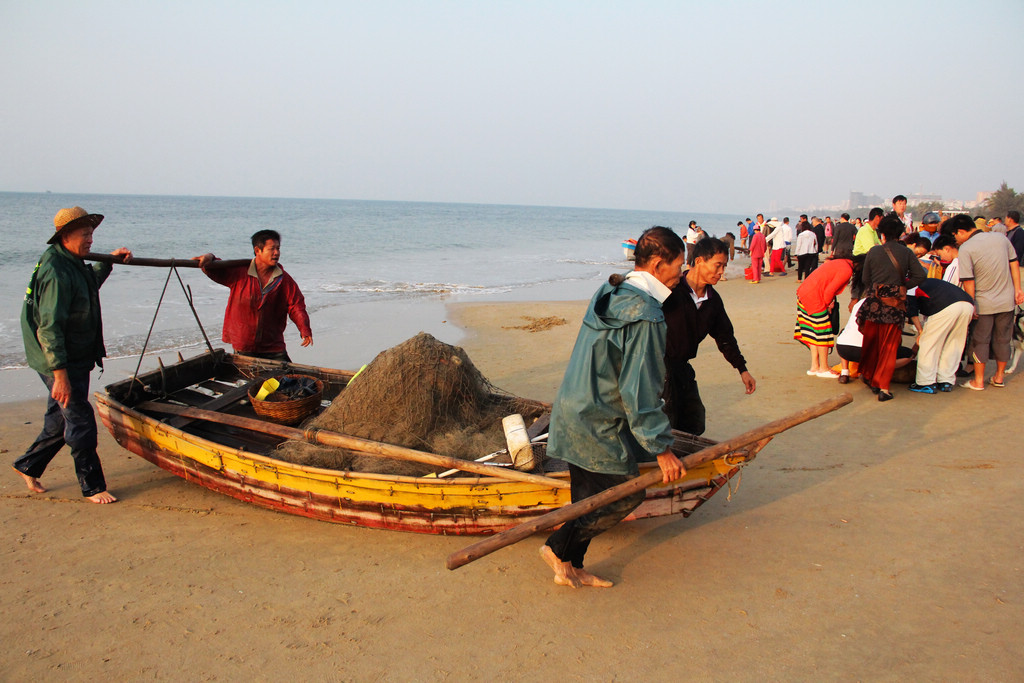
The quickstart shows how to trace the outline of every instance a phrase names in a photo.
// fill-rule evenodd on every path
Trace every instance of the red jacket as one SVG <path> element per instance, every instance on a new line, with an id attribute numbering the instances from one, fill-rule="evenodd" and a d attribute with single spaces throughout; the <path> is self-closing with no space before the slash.
<path id="1" fill-rule="evenodd" d="M 753 258 L 763 258 L 766 252 L 766 241 L 764 235 L 759 231 L 755 231 L 751 239 L 749 250 L 749 255 Z"/>
<path id="2" fill-rule="evenodd" d="M 271 353 L 285 351 L 284 331 L 289 317 L 296 324 L 302 337 L 312 336 L 303 295 L 294 280 L 279 266 L 265 290 L 261 288 L 254 264 L 248 266 L 203 270 L 210 279 L 230 288 L 229 299 L 225 312 L 222 339 L 240 353 Z"/>
<path id="3" fill-rule="evenodd" d="M 832 304 L 850 281 L 853 273 L 851 261 L 845 258 L 827 260 L 810 274 L 798 288 L 797 293 L 798 301 L 808 313 L 820 313 L 828 310 Z"/>

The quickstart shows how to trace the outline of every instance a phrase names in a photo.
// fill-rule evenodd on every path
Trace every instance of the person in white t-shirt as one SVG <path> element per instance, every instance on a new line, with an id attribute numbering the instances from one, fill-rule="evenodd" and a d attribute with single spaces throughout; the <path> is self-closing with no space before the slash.
<path id="1" fill-rule="evenodd" d="M 958 252 L 958 244 L 953 236 L 940 234 L 935 240 L 932 246 L 932 252 L 939 257 L 941 262 L 946 264 L 943 274 L 943 280 L 960 287 Z"/>
<path id="2" fill-rule="evenodd" d="M 691 220 L 688 225 L 688 228 L 685 240 L 686 248 L 686 263 L 690 262 L 694 246 L 701 238 L 703 235 L 696 221 Z"/>
<path id="3" fill-rule="evenodd" d="M 784 251 L 785 263 L 787 268 L 792 268 L 793 264 L 792 257 L 792 250 L 796 237 L 796 232 L 794 226 L 791 225 L 789 217 L 784 217 L 783 222 L 783 226 L 785 233 L 785 244 Z"/>

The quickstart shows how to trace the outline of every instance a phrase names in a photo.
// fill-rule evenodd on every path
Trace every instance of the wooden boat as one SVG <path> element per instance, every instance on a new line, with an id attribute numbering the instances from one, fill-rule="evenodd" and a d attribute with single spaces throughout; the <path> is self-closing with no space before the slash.
<path id="1" fill-rule="evenodd" d="M 253 411 L 247 392 L 253 378 L 269 371 L 313 375 L 323 382 L 323 406 L 342 392 L 355 373 L 229 354 L 218 349 L 156 370 L 106 387 L 96 395 L 100 418 L 121 446 L 166 470 L 201 486 L 263 507 L 331 522 L 401 531 L 442 534 L 494 534 L 569 504 L 568 474 L 562 461 L 548 460 L 539 481 L 510 481 L 513 472 L 496 477 L 461 472 L 454 476 L 415 477 L 332 470 L 297 465 L 274 457 L 275 448 L 284 438 L 260 431 L 180 416 L 168 417 L 165 411 L 187 406 L 216 412 L 228 419 L 266 420 Z M 766 439 L 688 471 L 682 480 L 648 489 L 646 500 L 629 519 L 681 514 L 686 517 L 718 491 L 767 443 Z M 673 449 L 681 456 L 700 450 L 716 442 L 678 432 Z M 376 442 L 365 442 L 367 454 L 387 446 Z M 541 411 L 549 406 L 530 400 Z"/>

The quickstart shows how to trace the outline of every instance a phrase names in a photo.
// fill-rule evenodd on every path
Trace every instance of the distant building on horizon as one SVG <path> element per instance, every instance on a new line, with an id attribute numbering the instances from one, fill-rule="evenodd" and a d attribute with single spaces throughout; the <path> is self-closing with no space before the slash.
<path id="1" fill-rule="evenodd" d="M 846 208 L 848 210 L 854 210 L 860 208 L 869 208 L 878 206 L 885 207 L 888 203 L 880 197 L 876 195 L 870 195 L 859 192 L 851 191 L 849 197 Z"/>
<path id="2" fill-rule="evenodd" d="M 884 209 L 888 209 L 891 205 L 891 198 L 887 199 L 876 195 L 870 195 L 859 192 L 851 191 L 847 204 L 845 208 L 849 210 L 854 210 L 860 208 L 882 207 Z M 943 202 L 942 195 L 932 194 L 913 193 L 907 196 L 909 206 L 913 206 L 919 204 L 927 202 Z"/>

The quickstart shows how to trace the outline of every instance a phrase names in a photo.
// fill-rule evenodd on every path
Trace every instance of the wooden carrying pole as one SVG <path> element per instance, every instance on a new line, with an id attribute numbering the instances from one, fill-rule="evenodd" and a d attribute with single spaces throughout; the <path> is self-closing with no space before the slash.
<path id="1" fill-rule="evenodd" d="M 124 262 L 123 257 L 109 254 L 91 253 L 85 255 L 84 260 L 101 262 L 121 265 L 159 267 L 199 268 L 199 260 L 189 259 L 161 259 L 133 257 L 129 262 Z M 211 269 L 215 269 L 249 264 L 252 259 L 238 259 L 234 260 L 218 260 L 210 262 L 206 267 Z"/>
<path id="2" fill-rule="evenodd" d="M 141 411 L 158 412 L 227 425 L 289 439 L 351 449 L 385 458 L 417 462 L 447 469 L 456 469 L 484 476 L 529 483 L 549 488 L 570 488 L 569 481 L 517 471 L 511 468 L 506 468 L 429 453 L 389 444 L 359 438 L 331 431 L 315 429 L 305 430 L 251 418 L 177 405 L 146 401 L 135 408 Z"/>
<path id="3" fill-rule="evenodd" d="M 518 542 L 538 531 L 550 528 L 577 518 L 593 510 L 625 497 L 662 481 L 663 475 L 659 467 L 626 482 L 578 502 L 557 509 L 518 526 L 486 538 L 450 555 L 446 563 L 448 569 L 452 571 L 499 549 Z M 838 396 L 699 451 L 684 457 L 682 461 L 685 468 L 690 469 L 837 409 L 851 402 L 852 394 L 845 393 Z"/>

